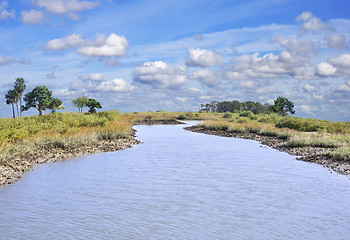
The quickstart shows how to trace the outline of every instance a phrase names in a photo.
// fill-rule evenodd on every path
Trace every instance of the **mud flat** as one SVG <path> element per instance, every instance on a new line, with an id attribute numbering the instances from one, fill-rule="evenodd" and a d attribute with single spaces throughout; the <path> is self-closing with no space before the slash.
<path id="1" fill-rule="evenodd" d="M 325 156 L 326 152 L 330 151 L 330 148 L 314 147 L 288 147 L 285 140 L 274 137 L 267 136 L 263 136 L 253 133 L 237 133 L 227 132 L 223 130 L 215 130 L 207 129 L 201 126 L 195 126 L 184 128 L 187 130 L 194 132 L 220 136 L 225 137 L 229 137 L 246 139 L 258 141 L 262 144 L 280 151 L 287 152 L 288 154 L 295 155 L 297 160 L 300 160 L 313 163 L 316 163 L 328 168 L 330 170 L 346 176 L 350 177 L 350 162 L 345 162 L 330 158 Z"/>

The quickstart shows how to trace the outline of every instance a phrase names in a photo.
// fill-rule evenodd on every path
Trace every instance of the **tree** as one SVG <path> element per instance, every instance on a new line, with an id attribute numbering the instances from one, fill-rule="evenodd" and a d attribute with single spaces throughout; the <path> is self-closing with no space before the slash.
<path id="1" fill-rule="evenodd" d="M 52 112 L 56 112 L 57 109 L 62 109 L 62 106 L 64 110 L 64 107 L 62 105 L 62 101 L 57 98 L 52 98 L 52 99 L 49 105 L 48 110 L 49 108 Z"/>
<path id="2" fill-rule="evenodd" d="M 36 108 L 39 112 L 39 116 L 41 116 L 43 111 L 47 110 L 45 109 L 50 109 L 50 104 L 52 108 L 54 106 L 52 105 L 51 105 L 53 100 L 57 102 L 52 96 L 52 91 L 49 91 L 47 87 L 45 86 L 37 86 L 30 92 L 26 94 L 25 95 L 24 100 L 26 103 L 26 105 L 22 107 L 22 110 L 25 111 L 32 107 Z"/>
<path id="3" fill-rule="evenodd" d="M 19 117 L 22 117 L 22 99 L 23 93 L 26 88 L 26 86 L 24 82 L 24 79 L 22 78 L 18 78 L 15 80 L 15 84 L 14 89 L 16 90 L 20 104 Z M 17 112 L 18 110 L 18 105 L 17 107 Z"/>
<path id="4" fill-rule="evenodd" d="M 82 112 L 83 107 L 86 107 L 87 106 L 88 98 L 85 96 L 81 96 L 83 97 L 79 97 L 73 100 L 72 101 L 73 105 L 78 108 L 78 112 Z"/>
<path id="5" fill-rule="evenodd" d="M 290 112 L 292 114 L 294 114 L 295 113 L 294 108 L 294 104 L 286 98 L 284 97 L 279 97 L 275 100 L 274 101 L 274 105 L 272 106 L 272 110 L 282 116 L 286 116 L 289 114 L 286 112 Z"/>
<path id="6" fill-rule="evenodd" d="M 14 119 L 15 117 L 14 104 L 18 102 L 18 96 L 15 90 L 9 90 L 5 96 L 6 100 L 6 104 L 10 104 L 12 105 L 13 117 Z"/>
<path id="7" fill-rule="evenodd" d="M 102 108 L 102 107 L 99 102 L 98 102 L 94 99 L 88 99 L 87 104 L 86 106 L 90 108 L 89 111 L 91 113 L 96 113 L 96 109 L 94 108 L 98 108 L 98 109 Z"/>

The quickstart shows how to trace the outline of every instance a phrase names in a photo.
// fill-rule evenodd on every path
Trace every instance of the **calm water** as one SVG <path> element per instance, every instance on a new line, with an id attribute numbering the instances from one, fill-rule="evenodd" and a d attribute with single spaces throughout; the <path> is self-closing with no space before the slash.
<path id="1" fill-rule="evenodd" d="M 0 188 L 0 239 L 202 239 L 350 239 L 350 179 L 330 172 L 318 165 L 297 161 L 292 156 L 261 146 L 257 142 L 239 139 L 225 138 L 194 133 L 183 130 L 183 125 L 137 126 L 137 136 L 144 143 L 127 150 L 111 153 L 97 154 L 39 166 L 24 175 L 21 180 L 12 185 Z"/>

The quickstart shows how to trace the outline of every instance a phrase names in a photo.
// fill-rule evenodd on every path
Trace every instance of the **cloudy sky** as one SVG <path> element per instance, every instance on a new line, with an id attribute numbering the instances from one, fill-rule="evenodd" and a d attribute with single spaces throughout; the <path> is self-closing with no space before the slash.
<path id="1" fill-rule="evenodd" d="M 297 116 L 350 122 L 350 16 L 348 0 L 215 0 L 186 1 L 182 0 L 17 0 L 0 1 L 0 96 L 5 96 L 17 77 L 23 77 L 27 84 L 27 93 L 37 85 L 47 85 L 55 97 L 60 98 L 68 111 L 76 111 L 71 102 L 74 98 L 85 95 L 101 102 L 104 110 L 116 109 L 122 112 L 157 110 L 180 111 L 198 111 L 201 103 L 226 100 L 255 101 L 270 103 L 279 96 L 285 96 L 294 103 Z M 11 117 L 11 108 L 3 99 L 0 103 L 0 117 Z M 23 115 L 36 115 L 35 109 Z"/>

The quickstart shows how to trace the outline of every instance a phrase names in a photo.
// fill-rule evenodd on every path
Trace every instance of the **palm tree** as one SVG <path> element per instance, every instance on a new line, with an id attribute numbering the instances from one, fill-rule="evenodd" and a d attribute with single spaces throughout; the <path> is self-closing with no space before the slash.
<path id="1" fill-rule="evenodd" d="M 18 99 L 18 95 L 16 91 L 17 90 L 9 90 L 5 96 L 6 100 L 6 104 L 11 104 L 12 106 L 13 118 L 15 118 L 14 104 L 16 103 L 17 105 Z M 18 110 L 18 107 L 17 108 Z"/>
<path id="2" fill-rule="evenodd" d="M 22 117 L 22 100 L 21 102 L 23 94 L 23 93 L 26 88 L 26 86 L 24 82 L 24 79 L 22 78 L 17 78 L 15 81 L 15 87 L 14 87 L 17 93 L 19 101 L 20 101 L 20 110 L 18 110 L 18 106 L 16 102 L 17 110 L 18 111 L 20 112 L 19 116 Z"/>

